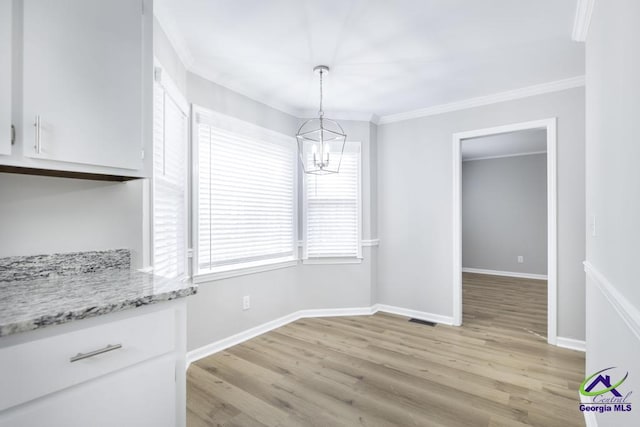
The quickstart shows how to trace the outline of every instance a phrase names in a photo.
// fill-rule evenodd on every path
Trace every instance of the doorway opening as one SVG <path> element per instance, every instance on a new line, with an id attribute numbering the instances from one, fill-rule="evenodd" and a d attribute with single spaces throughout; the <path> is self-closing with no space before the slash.
<path id="1" fill-rule="evenodd" d="M 481 295 L 477 291 L 490 282 L 494 284 L 494 291 L 500 293 L 500 285 L 504 286 L 502 296 L 508 301 L 509 296 L 534 300 L 546 298 L 546 331 L 543 330 L 544 319 L 531 327 L 531 332 L 546 337 L 547 343 L 555 345 L 557 332 L 557 272 L 556 147 L 556 118 L 541 120 L 453 134 L 453 303 L 454 325 L 461 325 L 463 321 L 463 273 L 468 283 L 471 310 L 472 298 Z M 544 293 L 536 293 L 533 287 L 529 296 L 519 294 L 527 280 L 545 280 L 547 285 Z M 546 167 L 546 182 L 540 182 L 538 170 L 538 178 L 523 178 L 526 169 L 534 169 L 541 164 Z M 463 182 L 480 185 L 493 183 L 490 188 L 475 189 L 463 205 Z M 531 207 L 513 206 L 514 201 L 522 202 L 523 184 L 539 194 L 526 202 Z M 518 173 L 518 178 L 503 177 L 502 183 L 497 176 L 501 169 Z M 546 218 L 540 219 L 540 196 L 546 204 Z M 537 216 L 531 223 L 523 224 L 523 215 Z M 472 211 L 467 212 L 463 223 L 464 208 L 479 209 L 474 217 Z M 491 321 L 505 321 L 509 316 L 502 316 L 498 315 Z M 544 316 L 544 311 L 534 309 L 536 317 Z M 463 240 L 463 224 L 469 236 Z M 495 236 L 497 241 L 490 242 L 488 236 Z M 541 184 L 546 193 L 540 194 Z M 511 192 L 511 200 L 503 200 L 501 195 L 508 199 Z M 463 251 L 465 263 L 463 272 Z"/>

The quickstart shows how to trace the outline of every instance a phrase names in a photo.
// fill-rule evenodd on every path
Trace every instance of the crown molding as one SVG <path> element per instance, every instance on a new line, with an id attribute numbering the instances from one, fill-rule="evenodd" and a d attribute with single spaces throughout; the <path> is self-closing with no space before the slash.
<path id="1" fill-rule="evenodd" d="M 374 113 L 360 112 L 344 112 L 337 111 L 325 110 L 324 113 L 325 118 L 336 120 L 347 121 L 364 121 L 368 122 L 377 123 L 377 117 Z M 317 109 L 315 110 L 308 109 L 298 111 L 298 118 L 308 118 L 317 117 Z"/>
<path id="2" fill-rule="evenodd" d="M 596 0 L 578 0 L 576 10 L 572 35 L 572 40 L 579 42 L 585 42 L 587 38 L 589 27 L 594 6 Z"/>
<path id="3" fill-rule="evenodd" d="M 529 86 L 517 89 L 455 102 L 401 113 L 382 116 L 379 121 L 379 124 L 383 124 L 430 116 L 455 111 L 493 104 L 508 101 L 549 93 L 580 87 L 585 85 L 585 75 Z"/>
<path id="4" fill-rule="evenodd" d="M 273 109 L 297 119 L 303 117 L 301 111 L 297 108 L 288 106 L 282 103 L 275 102 L 273 99 L 268 99 L 263 96 L 257 96 L 253 94 L 250 94 L 239 85 L 234 85 L 222 84 L 216 81 L 214 77 L 210 76 L 208 70 L 194 63 L 187 67 L 186 66 L 188 72 L 216 85 L 243 96 L 244 97 Z"/>

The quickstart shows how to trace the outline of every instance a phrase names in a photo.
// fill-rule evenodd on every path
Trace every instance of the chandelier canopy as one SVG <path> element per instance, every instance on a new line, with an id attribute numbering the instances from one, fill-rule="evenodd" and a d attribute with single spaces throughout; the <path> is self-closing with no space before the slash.
<path id="1" fill-rule="evenodd" d="M 323 104 L 323 78 L 329 71 L 329 67 L 322 65 L 314 67 L 314 72 L 319 73 L 320 89 L 320 97 L 318 118 L 309 119 L 302 124 L 296 135 L 299 153 L 304 172 L 308 174 L 330 174 L 339 172 L 342 157 L 346 141 L 346 135 L 343 129 L 338 122 L 324 117 Z"/>

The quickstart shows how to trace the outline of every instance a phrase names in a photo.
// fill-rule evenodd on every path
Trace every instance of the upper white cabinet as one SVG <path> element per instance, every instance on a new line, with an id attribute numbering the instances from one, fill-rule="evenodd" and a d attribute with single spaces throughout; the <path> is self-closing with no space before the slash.
<path id="1" fill-rule="evenodd" d="M 19 119 L 14 111 L 14 123 L 20 123 L 19 141 L 20 149 L 11 162 L 0 160 L 5 165 L 76 172 L 99 173 L 132 176 L 144 176 L 144 153 L 151 115 L 146 110 L 151 107 L 152 63 L 151 21 L 152 7 L 148 0 L 23 0 L 19 22 L 21 40 L 13 45 L 21 47 L 22 62 L 20 79 L 14 78 L 14 86 L 21 89 L 21 111 Z"/>
<path id="2" fill-rule="evenodd" d="M 12 0 L 0 0 L 0 155 L 7 155 L 11 153 L 12 130 L 11 129 L 12 77 Z"/>

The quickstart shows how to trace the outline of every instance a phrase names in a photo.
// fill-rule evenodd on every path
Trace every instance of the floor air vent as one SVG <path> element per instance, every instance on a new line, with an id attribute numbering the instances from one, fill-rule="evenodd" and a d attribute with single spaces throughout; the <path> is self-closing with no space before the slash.
<path id="1" fill-rule="evenodd" d="M 416 323 L 428 326 L 435 327 L 436 325 L 436 323 L 419 319 L 413 318 L 412 318 L 408 321 L 411 322 Z"/>

